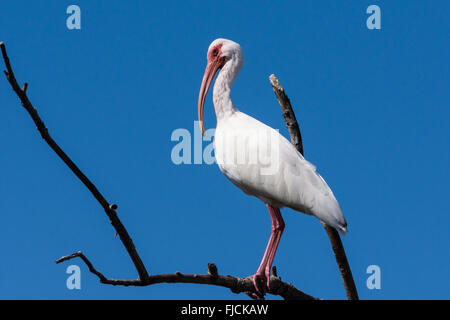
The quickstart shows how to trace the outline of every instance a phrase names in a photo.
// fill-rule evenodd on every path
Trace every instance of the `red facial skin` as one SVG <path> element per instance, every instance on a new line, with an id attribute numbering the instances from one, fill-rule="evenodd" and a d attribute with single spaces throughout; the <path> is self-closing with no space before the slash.
<path id="1" fill-rule="evenodd" d="M 210 49 L 207 56 L 207 64 L 206 68 L 202 82 L 199 94 L 198 105 L 198 112 L 199 120 L 201 128 L 202 135 L 206 134 L 205 133 L 203 118 L 204 105 L 207 93 L 214 77 L 216 73 L 225 63 L 225 59 L 222 55 L 221 49 L 223 44 L 218 44 Z"/>
<path id="2" fill-rule="evenodd" d="M 208 62 L 210 62 L 212 61 L 220 55 L 221 53 L 222 44 L 215 45 L 217 46 L 212 47 L 208 53 Z"/>

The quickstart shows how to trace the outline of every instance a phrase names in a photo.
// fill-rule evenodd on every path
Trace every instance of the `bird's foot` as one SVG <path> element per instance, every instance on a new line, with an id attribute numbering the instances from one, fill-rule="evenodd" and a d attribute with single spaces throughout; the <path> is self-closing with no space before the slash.
<path id="1" fill-rule="evenodd" d="M 264 300 L 264 296 L 267 291 L 268 286 L 267 285 L 266 276 L 262 273 L 257 272 L 253 277 L 253 282 L 255 289 L 256 292 L 246 292 L 247 295 L 253 299 L 258 300 Z"/>

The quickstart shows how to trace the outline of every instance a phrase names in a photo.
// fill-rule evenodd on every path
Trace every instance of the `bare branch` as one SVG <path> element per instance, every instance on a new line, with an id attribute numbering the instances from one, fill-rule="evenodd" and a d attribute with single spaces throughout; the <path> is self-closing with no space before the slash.
<path id="1" fill-rule="evenodd" d="M 291 137 L 291 142 L 302 155 L 304 154 L 303 149 L 302 138 L 299 126 L 297 121 L 289 99 L 284 90 L 279 83 L 278 79 L 272 74 L 269 78 L 273 88 L 275 94 L 278 100 L 283 113 L 283 116 Z"/>
<path id="2" fill-rule="evenodd" d="M 348 300 L 359 300 L 358 293 L 346 255 L 339 233 L 333 228 L 327 225 L 325 222 L 321 221 L 321 223 L 325 229 L 330 240 L 333 251 L 336 259 L 347 296 Z"/>
<path id="3" fill-rule="evenodd" d="M 218 274 L 216 265 L 213 263 L 208 263 L 208 274 L 184 274 L 178 271 L 172 274 L 162 274 L 149 276 L 145 281 L 139 279 L 133 280 L 108 279 L 104 275 L 94 268 L 92 264 L 81 251 L 58 259 L 55 263 L 60 263 L 78 257 L 85 262 L 91 273 L 95 274 L 99 279 L 101 283 L 113 285 L 126 286 L 147 286 L 162 283 L 181 283 L 202 284 L 218 286 L 224 287 L 229 289 L 234 293 L 255 293 L 254 285 L 251 277 L 243 278 L 234 277 L 229 275 L 223 276 Z M 268 293 L 280 296 L 287 300 L 319 300 L 297 289 L 290 284 L 282 281 L 279 277 L 272 276 L 270 282 L 270 288 Z"/>
<path id="4" fill-rule="evenodd" d="M 325 229 L 330 240 L 332 247 L 344 285 L 348 300 L 359 300 L 356 287 L 341 239 L 337 231 L 322 221 L 321 222 Z M 285 121 L 291 137 L 291 142 L 302 155 L 304 155 L 303 151 L 302 138 L 296 118 L 289 99 L 284 90 L 279 83 L 279 82 L 273 73 L 269 78 L 274 91 L 282 110 Z"/>

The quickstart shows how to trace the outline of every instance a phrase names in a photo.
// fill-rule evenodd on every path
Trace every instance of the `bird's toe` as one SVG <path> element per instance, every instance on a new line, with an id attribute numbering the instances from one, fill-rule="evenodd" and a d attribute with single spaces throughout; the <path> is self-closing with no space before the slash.
<path id="1" fill-rule="evenodd" d="M 264 299 L 264 296 L 267 290 L 266 283 L 266 276 L 262 273 L 258 273 L 253 276 L 253 282 L 256 292 L 255 294 L 260 298 L 258 299 Z"/>

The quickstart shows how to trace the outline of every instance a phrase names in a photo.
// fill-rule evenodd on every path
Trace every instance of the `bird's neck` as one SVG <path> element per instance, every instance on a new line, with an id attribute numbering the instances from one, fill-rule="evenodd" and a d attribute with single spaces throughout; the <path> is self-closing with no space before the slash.
<path id="1" fill-rule="evenodd" d="M 214 85 L 213 92 L 213 101 L 217 119 L 218 121 L 221 119 L 229 116 L 236 112 L 237 110 L 233 103 L 231 99 L 231 87 L 234 81 L 242 66 L 240 59 L 231 59 L 225 63 L 218 75 Z"/>

